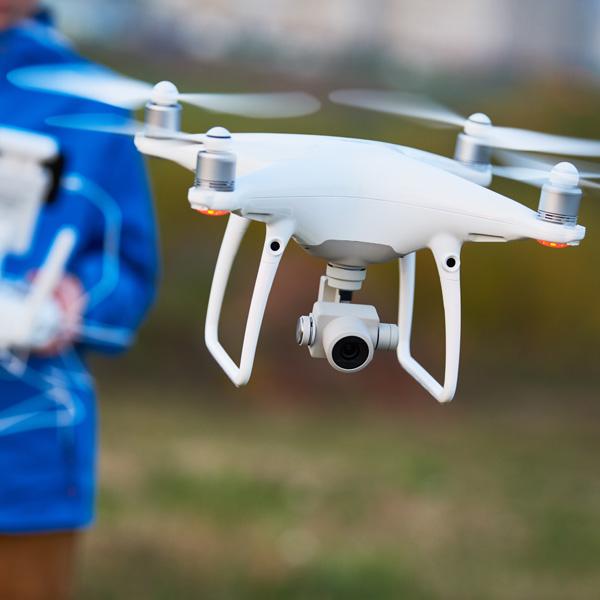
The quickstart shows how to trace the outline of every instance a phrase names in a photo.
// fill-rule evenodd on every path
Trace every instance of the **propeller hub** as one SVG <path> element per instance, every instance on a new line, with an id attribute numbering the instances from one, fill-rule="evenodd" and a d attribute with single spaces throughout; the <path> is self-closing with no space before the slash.
<path id="1" fill-rule="evenodd" d="M 150 97 L 151 102 L 160 106 L 173 106 L 177 104 L 179 96 L 179 92 L 176 86 L 172 82 L 166 81 L 161 81 L 155 85 L 152 91 L 151 98 Z"/>
<path id="2" fill-rule="evenodd" d="M 566 162 L 561 162 L 554 166 L 554 167 L 550 173 L 549 180 L 550 183 L 555 186 L 566 187 L 577 187 L 579 183 L 579 173 L 577 168 L 572 163 Z"/>
<path id="3" fill-rule="evenodd" d="M 232 137 L 230 132 L 226 128 L 218 126 L 210 129 L 206 134 L 205 144 L 208 150 L 219 152 L 220 151 L 226 151 L 230 150 Z"/>
<path id="4" fill-rule="evenodd" d="M 211 128 L 207 133 L 207 137 L 218 139 L 231 139 L 231 133 L 225 128 L 220 126 L 216 126 Z"/>
<path id="5" fill-rule="evenodd" d="M 483 113 L 473 113 L 467 120 L 465 124 L 464 131 L 467 135 L 478 136 L 485 136 L 490 130 L 492 126 L 491 119 Z"/>

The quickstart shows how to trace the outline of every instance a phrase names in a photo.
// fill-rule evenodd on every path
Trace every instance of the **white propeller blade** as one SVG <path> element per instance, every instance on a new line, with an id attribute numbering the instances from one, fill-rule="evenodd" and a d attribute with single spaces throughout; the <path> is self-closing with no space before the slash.
<path id="1" fill-rule="evenodd" d="M 158 128 L 118 115 L 105 113 L 107 114 L 82 114 L 49 117 L 45 122 L 50 125 L 74 129 L 85 130 L 131 136 L 135 136 L 139 134 L 151 134 L 158 135 L 162 138 L 193 143 L 202 143 L 202 135 L 198 135 Z"/>
<path id="2" fill-rule="evenodd" d="M 218 93 L 194 94 L 180 94 L 179 99 L 184 102 L 212 111 L 226 113 L 255 118 L 283 118 L 307 115 L 317 111 L 320 107 L 320 102 L 313 97 L 302 92 L 285 92 L 281 93 L 262 93 L 222 94 Z"/>
<path id="3" fill-rule="evenodd" d="M 105 68 L 86 63 L 46 65 L 27 67 L 11 71 L 8 75 L 8 79 L 16 86 L 37 91 L 70 95 L 100 102 L 127 109 L 134 109 L 143 106 L 149 99 L 152 93 L 153 86 L 149 84 L 117 74 Z"/>
<path id="4" fill-rule="evenodd" d="M 332 102 L 339 104 L 418 119 L 452 126 L 463 127 L 467 119 L 424 96 L 395 92 L 359 89 L 334 90 L 329 96 Z"/>
<path id="5" fill-rule="evenodd" d="M 539 152 L 551 154 L 575 156 L 600 156 L 600 141 L 548 134 L 520 129 L 493 126 L 490 132 L 486 138 L 494 148 L 532 152 Z"/>
<path id="6" fill-rule="evenodd" d="M 453 126 L 464 128 L 469 135 L 480 138 L 485 145 L 496 148 L 574 156 L 600 156 L 600 141 L 567 137 L 513 128 L 497 127 L 483 120 L 488 118 L 479 113 L 467 119 L 425 97 L 394 92 L 355 89 L 353 90 L 339 90 L 330 94 L 330 99 L 336 103 Z M 482 123 L 485 127 L 475 126 Z"/>
<path id="7" fill-rule="evenodd" d="M 175 86 L 167 82 L 162 82 L 156 86 L 117 74 L 105 68 L 85 63 L 74 63 L 28 67 L 15 70 L 8 74 L 9 80 L 17 86 L 38 91 L 71 95 L 129 109 L 141 108 L 149 99 L 163 105 L 179 100 L 208 110 L 257 118 L 283 118 L 307 115 L 318 110 L 320 106 L 319 101 L 307 94 L 300 92 L 233 94 L 224 93 L 214 94 L 180 94 Z"/>
<path id="8" fill-rule="evenodd" d="M 557 162 L 551 157 L 532 154 L 525 155 L 519 153 L 502 150 L 494 153 L 498 160 L 508 166 L 528 167 L 533 169 L 546 170 L 552 169 Z M 584 174 L 587 178 L 598 178 L 600 171 L 600 163 L 588 162 L 578 160 L 573 163 L 580 173 Z"/>
<path id="9" fill-rule="evenodd" d="M 493 175 L 525 183 L 539 187 L 552 180 L 554 176 L 553 170 L 565 163 L 561 163 L 557 166 L 552 166 L 548 165 L 543 168 L 539 168 L 523 166 L 493 166 Z M 578 172 L 579 180 L 574 184 L 590 188 L 600 189 L 600 184 L 589 180 L 594 179 L 600 179 L 600 173 L 588 172 Z"/>

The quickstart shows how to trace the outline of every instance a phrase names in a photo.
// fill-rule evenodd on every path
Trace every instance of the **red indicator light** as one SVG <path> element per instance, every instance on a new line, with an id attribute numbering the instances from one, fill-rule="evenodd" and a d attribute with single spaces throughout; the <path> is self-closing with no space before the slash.
<path id="1" fill-rule="evenodd" d="M 553 242 L 542 240 L 537 240 L 538 243 L 543 246 L 551 248 L 560 249 L 569 247 L 569 245 L 565 243 L 561 243 Z"/>
<path id="2" fill-rule="evenodd" d="M 217 217 L 220 216 L 224 216 L 230 214 L 230 211 L 224 210 L 217 210 L 211 209 L 205 208 L 207 209 L 196 209 L 197 211 L 198 212 L 204 215 Z"/>

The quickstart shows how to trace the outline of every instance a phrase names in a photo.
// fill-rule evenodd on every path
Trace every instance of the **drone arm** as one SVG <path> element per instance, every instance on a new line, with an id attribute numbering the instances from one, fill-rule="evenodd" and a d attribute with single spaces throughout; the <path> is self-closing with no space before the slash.
<path id="1" fill-rule="evenodd" d="M 232 266 L 250 221 L 231 213 L 217 261 L 208 304 L 205 329 L 205 342 L 212 355 L 236 386 L 246 385 L 250 377 L 263 318 L 271 288 L 284 250 L 292 234 L 292 223 L 287 220 L 277 221 L 266 226 L 266 237 L 248 316 L 242 349 L 240 365 L 236 365 L 219 341 L 218 330 L 221 311 L 224 297 Z"/>
<path id="2" fill-rule="evenodd" d="M 399 333 L 400 338 L 397 350 L 398 359 L 403 368 L 410 374 L 440 402 L 449 402 L 453 397 L 457 386 L 460 351 L 461 323 L 460 266 L 460 243 L 449 238 L 435 241 L 431 246 L 440 277 L 445 315 L 445 333 L 446 347 L 444 384 L 442 385 L 419 363 L 412 357 L 410 347 L 414 300 L 416 255 L 412 253 L 400 259 L 400 274 Z"/>

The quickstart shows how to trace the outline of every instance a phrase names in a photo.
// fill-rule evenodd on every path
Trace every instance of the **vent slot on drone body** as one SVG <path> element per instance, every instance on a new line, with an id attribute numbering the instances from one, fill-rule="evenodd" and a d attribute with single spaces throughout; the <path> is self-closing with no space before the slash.
<path id="1" fill-rule="evenodd" d="M 469 233 L 469 241 L 478 242 L 494 242 L 498 243 L 507 241 L 505 237 L 487 234 L 477 233 Z"/>
<path id="2" fill-rule="evenodd" d="M 234 191 L 235 187 L 235 180 L 229 181 L 216 181 L 204 180 L 196 178 L 194 184 L 195 182 L 195 187 L 199 187 L 205 189 L 210 189 L 216 191 L 225 192 L 229 192 Z"/>
<path id="3" fill-rule="evenodd" d="M 577 225 L 577 216 L 567 215 L 542 210 L 538 210 L 538 215 L 541 220 L 551 223 L 561 225 Z"/>
<path id="4" fill-rule="evenodd" d="M 197 163 L 194 184 L 196 188 L 221 192 L 234 192 L 235 186 L 236 158 L 234 154 L 228 152 L 216 151 L 199 151 L 197 158 Z"/>

